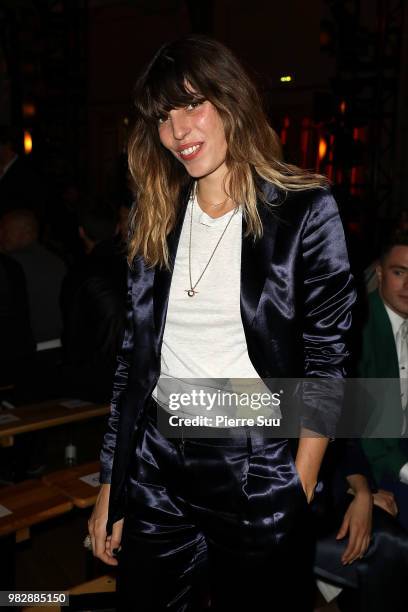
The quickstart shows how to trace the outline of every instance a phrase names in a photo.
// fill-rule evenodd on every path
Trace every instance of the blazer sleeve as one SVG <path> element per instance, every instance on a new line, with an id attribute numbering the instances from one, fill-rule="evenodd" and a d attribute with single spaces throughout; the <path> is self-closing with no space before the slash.
<path id="1" fill-rule="evenodd" d="M 132 293 L 133 285 L 133 272 L 129 269 L 128 274 L 125 327 L 123 339 L 120 350 L 117 357 L 117 363 L 113 383 L 113 390 L 110 410 L 110 414 L 108 420 L 107 430 L 104 436 L 100 457 L 101 468 L 100 475 L 100 484 L 110 483 L 118 426 L 120 411 L 121 399 L 124 392 L 127 387 L 129 371 L 134 350 L 134 328 L 133 305 Z"/>
<path id="2" fill-rule="evenodd" d="M 350 269 L 344 233 L 336 202 L 328 189 L 313 192 L 313 200 L 305 219 L 302 235 L 303 293 L 303 348 L 305 377 L 313 379 L 304 383 L 301 425 L 322 436 L 335 437 L 336 426 L 340 416 L 344 389 L 344 379 L 346 372 L 346 363 L 349 357 L 347 342 L 352 320 L 352 308 L 356 298 L 356 294 Z"/>
<path id="3" fill-rule="evenodd" d="M 408 460 L 408 455 L 401 443 L 400 439 L 396 438 L 368 438 L 360 440 L 377 482 L 379 484 L 384 477 L 389 477 L 399 481 L 399 473 L 401 468 Z"/>

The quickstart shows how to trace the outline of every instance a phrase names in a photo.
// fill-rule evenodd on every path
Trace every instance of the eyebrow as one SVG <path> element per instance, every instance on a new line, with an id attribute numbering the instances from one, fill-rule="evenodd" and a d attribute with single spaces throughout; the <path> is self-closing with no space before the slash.
<path id="1" fill-rule="evenodd" d="M 408 267 L 396 264 L 392 264 L 388 267 L 390 267 L 390 269 L 397 269 L 399 270 L 408 271 Z"/>

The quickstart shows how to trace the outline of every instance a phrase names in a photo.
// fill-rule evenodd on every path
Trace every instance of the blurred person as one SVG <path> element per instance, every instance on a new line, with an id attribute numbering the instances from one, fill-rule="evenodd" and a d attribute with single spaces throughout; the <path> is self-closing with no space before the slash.
<path id="1" fill-rule="evenodd" d="M 18 390 L 25 380 L 32 367 L 36 347 L 31 328 L 28 296 L 24 272 L 19 263 L 4 253 L 0 253 L 0 400 L 7 400 L 15 403 Z M 17 479 L 27 465 L 25 454 L 21 452 L 21 445 L 17 439 L 15 444 L 8 448 L 0 448 L 0 484 L 9 484 Z"/>
<path id="2" fill-rule="evenodd" d="M 35 344 L 35 348 L 27 365 L 21 361 L 18 373 L 18 378 L 13 398 L 17 403 L 29 403 L 46 400 L 59 394 L 59 390 L 54 387 L 56 372 L 60 358 L 60 353 L 62 322 L 59 300 L 62 280 L 66 271 L 64 263 L 53 253 L 44 247 L 39 241 L 39 222 L 33 210 L 16 208 L 4 214 L 0 219 L 0 247 L 21 267 L 25 283 L 27 287 L 30 325 Z M 13 449 L 13 478 L 17 480 L 40 475 L 46 467 L 47 435 L 42 432 L 26 433 L 23 439 L 17 439 Z"/>
<path id="3" fill-rule="evenodd" d="M 363 332 L 363 340 L 362 351 L 358 366 L 359 376 L 363 378 L 394 379 L 395 385 L 391 382 L 380 396 L 376 398 L 369 432 L 370 436 L 362 440 L 362 444 L 369 460 L 379 488 L 394 493 L 399 509 L 399 521 L 408 529 L 408 436 L 407 415 L 408 391 L 408 234 L 400 232 L 390 239 L 383 249 L 376 268 L 378 289 L 368 295 L 369 309 L 368 316 Z"/>
<path id="4" fill-rule="evenodd" d="M 94 555 L 111 565 L 118 565 L 118 610 L 205 610 L 210 592 L 212 610 L 311 610 L 313 590 L 312 559 L 314 545 L 309 504 L 313 498 L 320 465 L 338 416 L 337 407 L 310 397 L 308 407 L 324 421 L 324 433 L 316 424 L 315 437 L 302 430 L 294 459 L 286 438 L 271 439 L 248 427 L 224 427 L 219 438 L 210 426 L 205 440 L 195 439 L 194 428 L 181 439 L 163 435 L 157 419 L 170 419 L 170 406 L 157 404 L 157 388 L 162 380 L 240 378 L 255 380 L 297 376 L 343 378 L 349 354 L 346 343 L 355 295 L 337 206 L 322 177 L 279 162 L 275 136 L 266 119 L 256 89 L 234 55 L 220 43 L 198 35 L 162 46 L 137 82 L 135 97 L 137 120 L 129 140 L 129 163 L 137 193 L 130 220 L 127 326 L 118 359 L 110 418 L 101 453 L 101 490 L 88 526 Z"/>
<path id="5" fill-rule="evenodd" d="M 63 337 L 64 375 L 64 386 L 67 392 L 87 399 L 107 401 L 110 395 L 117 350 L 122 340 L 125 314 L 126 280 L 126 260 L 115 245 L 115 237 L 117 233 L 117 216 L 113 210 L 103 205 L 80 211 L 78 232 L 86 255 L 69 270 L 63 283 L 61 297 L 64 325 Z"/>
<path id="6" fill-rule="evenodd" d="M 401 235 L 402 237 L 408 233 L 408 209 L 402 209 L 399 213 L 395 221 L 392 225 L 392 228 L 389 232 L 385 231 L 385 234 L 389 233 L 390 236 L 397 236 Z M 364 278 L 367 292 L 370 293 L 378 289 L 378 277 L 376 271 L 380 262 L 376 259 L 364 270 Z M 387 242 L 383 237 L 382 243 Z M 381 232 L 384 234 L 384 227 Z"/>
<path id="7" fill-rule="evenodd" d="M 405 612 L 408 608 L 408 592 L 405 585 L 408 572 L 408 533 L 397 521 L 398 508 L 393 495 L 377 489 L 370 466 L 358 440 L 346 439 L 336 439 L 329 447 L 324 460 L 322 480 L 326 489 L 325 494 L 318 496 L 311 506 L 315 519 L 315 528 L 318 535 L 316 548 L 314 569 L 319 589 L 327 601 L 334 599 L 342 612 L 383 612 L 387 609 L 397 612 Z"/>
<path id="8" fill-rule="evenodd" d="M 83 247 L 82 242 L 78 234 L 78 218 L 79 210 L 86 204 L 83 200 L 82 191 L 79 184 L 74 177 L 68 175 L 64 177 L 64 181 L 56 191 L 55 197 L 48 207 L 47 214 L 47 244 L 51 245 L 53 249 L 57 251 L 68 265 L 72 265 L 76 261 L 83 255 Z"/>
<path id="9" fill-rule="evenodd" d="M 35 343 L 31 328 L 28 296 L 24 271 L 18 262 L 3 253 L 0 253 L 0 385 L 14 384 L 21 375 L 31 360 L 35 349 Z"/>
<path id="10" fill-rule="evenodd" d="M 61 338 L 62 323 L 59 299 L 62 281 L 67 270 L 61 259 L 42 245 L 39 240 L 39 224 L 35 213 L 28 209 L 17 209 L 4 214 L 0 219 L 0 247 L 21 265 L 25 274 L 29 298 L 31 326 L 38 349 L 51 347 L 50 341 L 57 347 Z"/>

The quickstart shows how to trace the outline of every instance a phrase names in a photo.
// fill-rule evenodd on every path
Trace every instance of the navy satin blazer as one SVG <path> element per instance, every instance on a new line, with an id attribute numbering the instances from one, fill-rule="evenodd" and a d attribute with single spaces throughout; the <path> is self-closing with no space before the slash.
<path id="1" fill-rule="evenodd" d="M 347 357 L 346 335 L 351 325 L 351 308 L 355 298 L 342 225 L 336 204 L 328 189 L 318 189 L 282 194 L 272 184 L 262 181 L 260 187 L 268 204 L 258 201 L 258 209 L 264 232 L 262 238 L 256 241 L 250 236 L 245 236 L 246 225 L 243 219 L 241 272 L 241 314 L 250 359 L 261 378 L 309 377 L 342 378 Z M 141 257 L 136 257 L 129 274 L 128 292 L 127 325 L 115 375 L 111 412 L 101 454 L 101 483 L 111 482 L 109 517 L 107 528 L 109 534 L 113 522 L 122 518 L 126 495 L 126 475 L 135 438 L 160 373 L 160 355 L 172 272 L 166 269 L 148 268 Z M 191 183 L 183 198 L 178 222 L 168 238 L 170 260 L 173 265 L 190 191 Z M 333 434 L 338 414 L 324 414 L 328 436 Z M 327 410 L 327 406 L 315 404 L 314 411 Z"/>

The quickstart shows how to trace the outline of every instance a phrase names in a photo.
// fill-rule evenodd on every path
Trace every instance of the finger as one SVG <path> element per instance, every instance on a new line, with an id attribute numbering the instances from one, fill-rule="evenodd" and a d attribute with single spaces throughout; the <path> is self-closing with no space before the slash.
<path id="1" fill-rule="evenodd" d="M 370 541 L 370 536 L 371 530 L 369 531 L 365 531 L 365 532 L 361 534 L 360 542 L 359 543 L 358 548 L 355 553 L 353 560 L 361 559 L 365 554 L 367 551 Z"/>
<path id="2" fill-rule="evenodd" d="M 115 543 L 113 540 L 113 544 L 111 543 L 109 547 L 109 549 L 107 549 L 107 554 L 111 557 L 109 558 L 116 559 L 117 557 L 117 555 L 121 548 L 120 545 L 120 543 Z"/>
<path id="3" fill-rule="evenodd" d="M 95 556 L 102 561 L 107 564 L 112 566 L 116 566 L 118 563 L 116 558 L 112 555 L 110 553 L 107 547 L 108 547 L 108 545 L 106 541 L 104 549 L 102 552 L 98 552 Z"/>
<path id="4" fill-rule="evenodd" d="M 351 556 L 349 563 L 350 564 L 359 559 L 363 557 L 366 550 L 366 540 L 365 536 L 362 536 Z"/>
<path id="5" fill-rule="evenodd" d="M 118 564 L 118 560 L 114 557 L 112 557 L 105 552 L 100 555 L 97 555 L 97 558 L 106 564 L 112 566 L 117 566 Z"/>
<path id="6" fill-rule="evenodd" d="M 343 564 L 348 564 L 353 561 L 357 553 L 360 549 L 361 543 L 359 539 L 357 538 L 355 534 L 350 534 L 349 542 L 347 547 L 342 557 Z"/>
<path id="7" fill-rule="evenodd" d="M 88 525 L 88 530 L 91 542 L 92 552 L 95 556 L 95 537 L 93 525 L 91 524 L 92 525 Z"/>
<path id="8" fill-rule="evenodd" d="M 369 533 L 364 539 L 363 549 L 360 555 L 360 559 L 361 557 L 362 559 L 367 552 L 370 545 L 370 541 L 371 539 Z"/>
<path id="9" fill-rule="evenodd" d="M 108 536 L 107 541 L 106 539 L 105 551 L 110 557 L 115 558 L 118 551 L 121 547 L 120 545 L 120 541 L 116 540 L 111 536 Z"/>
<path id="10" fill-rule="evenodd" d="M 336 536 L 336 539 L 341 539 L 345 537 L 348 531 L 349 525 L 348 517 L 346 516 L 344 519 L 342 524 Z"/>
<path id="11" fill-rule="evenodd" d="M 354 550 L 356 541 L 355 534 L 351 526 L 349 533 L 349 537 L 347 545 L 345 550 L 343 553 L 341 560 L 343 564 L 344 564 L 348 563 L 351 557 L 352 551 Z"/>
<path id="12" fill-rule="evenodd" d="M 350 564 L 354 562 L 360 555 L 363 548 L 362 542 L 359 538 L 357 541 L 353 542 L 353 545 L 347 556 L 345 554 L 345 562 L 346 564 Z"/>
<path id="13" fill-rule="evenodd" d="M 117 565 L 117 560 L 109 555 L 106 551 L 106 543 L 107 537 L 105 528 L 101 528 L 95 532 L 95 546 L 94 553 L 96 557 L 105 563 L 109 565 Z"/>
<path id="14" fill-rule="evenodd" d="M 362 559 L 366 553 L 368 549 L 370 540 L 370 538 L 366 536 L 363 540 L 362 546 L 358 559 Z"/>
<path id="15" fill-rule="evenodd" d="M 93 555 L 95 555 L 96 544 L 95 537 L 94 535 L 90 535 L 92 551 Z"/>
<path id="16" fill-rule="evenodd" d="M 99 534 L 95 536 L 95 543 L 94 552 L 95 556 L 99 557 L 101 554 L 105 552 L 105 546 L 106 534 L 100 533 Z"/>
<path id="17" fill-rule="evenodd" d="M 381 500 L 377 497 L 374 496 L 373 499 L 373 504 L 376 506 L 384 509 Z"/>
<path id="18" fill-rule="evenodd" d="M 115 551 L 120 548 L 122 536 L 123 523 L 123 519 L 113 524 L 112 531 L 112 535 L 110 543 L 111 549 L 111 554 L 115 556 Z"/>
<path id="19" fill-rule="evenodd" d="M 343 554 L 342 555 L 341 560 L 342 564 L 347 564 L 350 557 L 350 554 L 353 548 L 353 543 L 349 540 L 348 544 Z"/>
<path id="20" fill-rule="evenodd" d="M 385 512 L 390 513 L 390 508 L 386 501 L 384 499 L 380 506 Z"/>
<path id="21" fill-rule="evenodd" d="M 112 536 L 111 535 L 106 538 L 105 547 L 105 552 L 110 556 L 112 556 L 112 552 L 111 545 Z"/>
<path id="22" fill-rule="evenodd" d="M 349 564 L 353 562 L 358 557 L 361 552 L 363 543 L 364 533 L 362 533 L 357 529 L 351 525 L 350 533 L 349 542 L 347 547 L 344 553 L 342 558 L 343 562 Z"/>
<path id="23" fill-rule="evenodd" d="M 388 512 L 386 505 L 383 500 L 379 499 L 374 502 L 374 503 L 383 510 L 387 512 Z"/>

